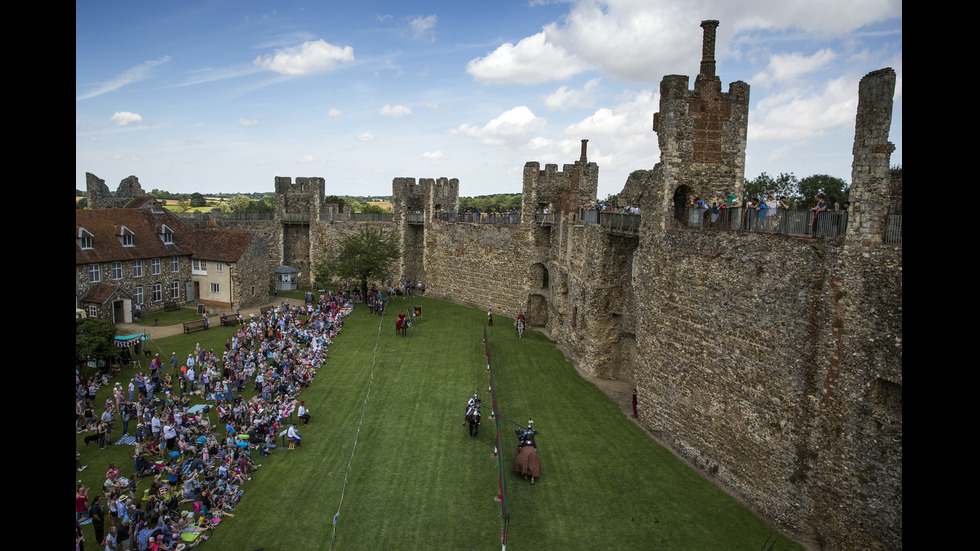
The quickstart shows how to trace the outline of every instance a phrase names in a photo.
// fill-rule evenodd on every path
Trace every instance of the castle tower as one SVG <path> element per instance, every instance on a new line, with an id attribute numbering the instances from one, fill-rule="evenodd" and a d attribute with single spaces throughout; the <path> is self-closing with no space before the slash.
<path id="1" fill-rule="evenodd" d="M 312 256 L 321 247 L 316 234 L 310 230 L 320 219 L 325 193 L 325 180 L 320 177 L 297 177 L 295 184 L 290 177 L 275 177 L 276 203 L 275 219 L 278 223 L 280 233 L 278 241 L 278 256 L 273 252 L 274 265 L 277 257 L 279 266 L 289 266 L 300 271 L 299 282 L 303 285 L 309 285 L 312 280 L 311 275 L 314 263 Z"/>
<path id="2" fill-rule="evenodd" d="M 716 75 L 716 64 L 714 54 L 718 21 L 708 20 L 703 22 L 702 60 L 693 91 L 689 89 L 689 77 L 682 75 L 667 75 L 661 82 L 660 111 L 654 115 L 653 129 L 658 135 L 664 181 L 667 186 L 668 201 L 672 193 L 675 204 L 689 203 L 691 198 L 697 196 L 708 199 L 713 197 L 726 198 L 732 193 L 741 198 L 744 179 L 744 169 L 749 101 L 749 85 L 741 81 L 731 83 L 728 92 L 721 92 L 721 80 Z"/>
<path id="3" fill-rule="evenodd" d="M 888 140 L 892 114 L 896 74 L 890 67 L 866 74 L 860 81 L 852 166 L 852 184 L 850 196 L 851 207 L 849 213 L 847 239 L 849 243 L 871 246 L 882 244 L 889 213 L 889 207 L 892 203 L 890 180 L 890 156 L 896 147 Z"/>

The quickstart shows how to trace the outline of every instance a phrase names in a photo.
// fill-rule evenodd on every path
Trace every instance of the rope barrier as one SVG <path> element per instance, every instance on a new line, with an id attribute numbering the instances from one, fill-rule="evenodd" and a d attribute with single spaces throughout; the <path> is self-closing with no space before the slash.
<path id="1" fill-rule="evenodd" d="M 372 361 L 371 372 L 367 392 L 362 405 L 362 414 L 355 435 L 351 454 L 345 474 L 339 503 L 337 511 L 333 517 L 333 526 L 329 549 L 333 549 L 335 543 L 337 526 L 339 517 L 347 487 L 349 474 L 355 453 L 365 414 L 368 401 L 373 383 L 376 363 L 377 350 L 379 345 L 384 316 L 384 310 L 382 310 L 378 328 L 378 334 L 376 344 L 374 348 Z"/>

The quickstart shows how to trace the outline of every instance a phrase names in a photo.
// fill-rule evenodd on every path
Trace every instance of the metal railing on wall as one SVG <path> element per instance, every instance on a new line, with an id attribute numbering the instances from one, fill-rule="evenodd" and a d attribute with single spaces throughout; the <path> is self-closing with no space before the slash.
<path id="1" fill-rule="evenodd" d="M 845 234 L 847 229 L 847 211 L 825 211 L 817 212 L 806 210 L 778 210 L 770 213 L 769 209 L 759 210 L 751 208 L 738 207 L 715 210 L 700 208 L 688 208 L 683 210 L 683 219 L 678 220 L 689 227 L 725 230 L 735 230 L 796 236 L 806 236 L 824 238 L 833 238 Z"/>
<path id="2" fill-rule="evenodd" d="M 887 218 L 884 239 L 885 244 L 902 244 L 902 215 L 891 215 Z"/>

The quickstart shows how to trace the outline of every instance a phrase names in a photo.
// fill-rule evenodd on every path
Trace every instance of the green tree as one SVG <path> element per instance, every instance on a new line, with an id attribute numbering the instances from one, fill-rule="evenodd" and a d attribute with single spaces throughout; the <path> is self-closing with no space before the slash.
<path id="1" fill-rule="evenodd" d="M 83 197 L 76 202 L 75 208 L 78 209 L 83 209 L 87 208 L 87 197 Z"/>
<path id="2" fill-rule="evenodd" d="M 343 212 L 344 206 L 349 202 L 343 197 L 333 195 L 324 197 L 324 204 L 335 203 L 338 205 L 338 212 Z"/>
<path id="3" fill-rule="evenodd" d="M 358 233 L 347 236 L 338 242 L 336 248 L 325 255 L 325 260 L 316 267 L 314 274 L 318 282 L 329 283 L 335 276 L 344 279 L 353 279 L 359 282 L 363 297 L 367 295 L 368 282 L 383 282 L 391 278 L 394 264 L 401 256 L 399 244 L 394 234 L 389 234 L 379 227 L 365 226 Z"/>
<path id="4" fill-rule="evenodd" d="M 116 358 L 120 355 L 120 351 L 114 344 L 113 340 L 116 335 L 116 329 L 114 325 L 107 321 L 94 318 L 78 318 L 76 322 L 76 362 L 81 362 L 91 360 Z"/>
<path id="5" fill-rule="evenodd" d="M 890 178 L 893 180 L 902 180 L 902 166 L 900 163 L 899 165 L 895 165 L 890 168 Z"/>
<path id="6" fill-rule="evenodd" d="M 764 172 L 754 179 L 745 181 L 743 189 L 742 205 L 744 205 L 748 199 L 755 198 L 764 201 L 770 196 L 777 198 L 784 196 L 792 200 L 799 200 L 799 183 L 793 173 L 781 173 L 778 177 L 774 178 Z"/>
<path id="7" fill-rule="evenodd" d="M 842 205 L 848 199 L 849 193 L 849 185 L 842 179 L 823 174 L 819 174 L 806 177 L 799 181 L 799 201 L 796 205 L 796 208 L 808 209 L 816 204 L 815 196 L 820 193 L 829 201 L 832 199 Z"/>
<path id="8" fill-rule="evenodd" d="M 190 207 L 206 207 L 207 203 L 205 198 L 200 192 L 195 192 L 190 195 Z"/>

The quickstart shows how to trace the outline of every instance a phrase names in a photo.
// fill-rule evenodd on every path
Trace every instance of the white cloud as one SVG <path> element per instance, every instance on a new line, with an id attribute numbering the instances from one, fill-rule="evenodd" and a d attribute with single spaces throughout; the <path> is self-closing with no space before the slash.
<path id="1" fill-rule="evenodd" d="M 543 100 L 546 108 L 551 111 L 563 110 L 573 108 L 588 107 L 594 104 L 595 98 L 592 93 L 600 81 L 599 77 L 589 80 L 580 90 L 571 90 L 566 86 L 562 86 L 555 92 L 549 95 L 545 96 Z"/>
<path id="2" fill-rule="evenodd" d="M 479 81 L 488 82 L 505 82 L 531 84 L 567 78 L 586 70 L 587 66 L 579 59 L 562 48 L 546 40 L 545 34 L 541 32 L 520 41 L 516 46 L 510 43 L 503 44 L 483 58 L 472 59 L 467 65 L 466 71 Z"/>
<path id="3" fill-rule="evenodd" d="M 241 126 L 253 126 L 258 125 L 258 120 L 255 118 L 248 119 L 242 118 L 238 120 L 238 124 Z"/>
<path id="4" fill-rule="evenodd" d="M 309 164 L 315 162 L 315 158 L 314 157 L 310 155 L 306 155 L 297 159 L 297 162 L 304 164 Z"/>
<path id="5" fill-rule="evenodd" d="M 327 115 L 329 117 L 341 117 L 343 114 L 342 110 L 336 108 L 332 108 L 328 110 Z"/>
<path id="6" fill-rule="evenodd" d="M 371 141 L 375 138 L 374 137 L 371 133 L 367 132 L 364 132 L 355 136 L 356 141 L 366 142 Z"/>
<path id="7" fill-rule="evenodd" d="M 822 69 L 839 57 L 833 50 L 824 48 L 808 56 L 798 52 L 786 54 L 778 54 L 772 55 L 766 70 L 753 76 L 751 80 L 753 85 L 766 86 L 775 83 L 791 82 L 806 74 Z"/>
<path id="8" fill-rule="evenodd" d="M 447 156 L 440 151 L 436 151 L 430 152 L 427 151 L 422 154 L 422 157 L 426 159 L 438 160 L 447 158 Z"/>
<path id="9" fill-rule="evenodd" d="M 411 109 L 405 106 L 399 105 L 392 106 L 387 104 L 377 113 L 381 116 L 389 117 L 397 119 L 406 116 L 411 115 Z"/>
<path id="10" fill-rule="evenodd" d="M 857 97 L 858 83 L 853 78 L 843 77 L 826 82 L 821 90 L 815 92 L 810 89 L 793 89 L 774 94 L 759 101 L 755 109 L 749 116 L 748 134 L 750 139 L 768 140 L 772 139 L 787 140 L 799 140 L 819 135 L 832 128 L 853 126 L 857 107 Z"/>
<path id="11" fill-rule="evenodd" d="M 259 56 L 253 62 L 256 66 L 282 74 L 293 76 L 310 74 L 332 70 L 338 62 L 350 62 L 354 60 L 353 48 L 349 46 L 341 47 L 330 44 L 322 40 L 308 41 L 297 47 L 287 48 L 279 50 L 273 55 Z"/>
<path id="12" fill-rule="evenodd" d="M 143 122 L 142 121 L 142 117 L 138 114 L 130 112 L 117 112 L 109 119 L 118 126 L 127 126 Z"/>
<path id="13" fill-rule="evenodd" d="M 413 18 L 410 23 L 414 37 L 417 39 L 423 38 L 430 29 L 434 28 L 437 22 L 437 16 L 433 15 L 423 17 L 421 16 Z"/>
<path id="14" fill-rule="evenodd" d="M 113 79 L 100 84 L 93 90 L 76 98 L 76 100 L 86 99 L 104 94 L 118 89 L 130 84 L 149 78 L 154 74 L 156 67 L 170 61 L 170 56 L 164 56 L 158 59 L 147 61 L 140 65 L 132 68 L 118 75 Z"/>
<path id="15" fill-rule="evenodd" d="M 510 147 L 518 147 L 526 142 L 536 133 L 543 129 L 546 124 L 545 120 L 534 115 L 532 111 L 526 106 L 519 106 L 505 112 L 482 127 L 477 127 L 467 123 L 451 130 L 450 133 L 457 135 L 463 135 L 480 139 L 484 144 L 493 145 L 506 145 Z"/>

